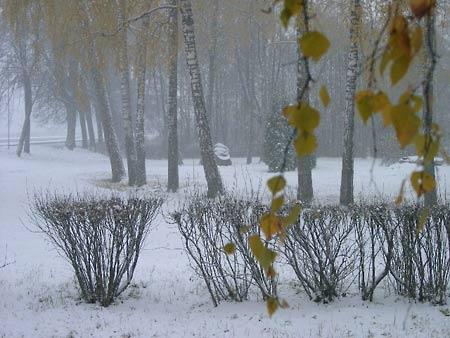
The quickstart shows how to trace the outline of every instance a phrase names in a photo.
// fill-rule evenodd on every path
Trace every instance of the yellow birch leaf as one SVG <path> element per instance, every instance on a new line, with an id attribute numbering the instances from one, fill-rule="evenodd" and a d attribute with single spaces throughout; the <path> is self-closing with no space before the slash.
<path id="1" fill-rule="evenodd" d="M 330 46 L 330 43 L 326 36 L 321 33 L 317 31 L 312 31 L 305 34 L 300 38 L 299 42 L 302 52 L 305 57 L 310 58 L 315 62 L 319 61 L 322 56 L 327 52 Z"/>
<path id="2" fill-rule="evenodd" d="M 320 89 L 319 95 L 323 105 L 325 106 L 323 107 L 328 107 L 328 106 L 330 102 L 330 97 L 327 89 L 326 86 L 322 86 Z"/>

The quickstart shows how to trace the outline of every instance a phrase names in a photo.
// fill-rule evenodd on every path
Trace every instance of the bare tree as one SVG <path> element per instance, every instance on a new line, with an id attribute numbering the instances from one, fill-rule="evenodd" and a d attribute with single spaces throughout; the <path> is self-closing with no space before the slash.
<path id="1" fill-rule="evenodd" d="M 176 192 L 179 187 L 179 178 L 178 167 L 179 161 L 178 138 L 178 131 L 177 102 L 178 80 L 177 74 L 178 70 L 178 9 L 171 9 L 169 16 L 169 67 L 168 71 L 169 75 L 168 111 L 167 119 L 168 123 L 168 185 L 167 189 L 171 192 Z M 175 6 L 177 5 L 177 0 L 170 0 L 169 4 Z"/>
<path id="2" fill-rule="evenodd" d="M 297 166 L 298 174 L 298 183 L 297 198 L 304 203 L 310 203 L 313 197 L 312 174 L 312 161 L 311 156 L 302 156 L 304 157 L 299 157 Z M 300 47 L 298 47 L 298 58 L 297 65 L 298 69 L 297 74 L 297 100 L 299 103 L 303 101 L 309 101 L 309 92 L 308 87 L 310 80 L 309 61 L 302 53 Z M 309 31 L 308 1 L 304 0 L 302 14 L 298 16 L 297 23 L 297 35 L 299 37 Z"/>

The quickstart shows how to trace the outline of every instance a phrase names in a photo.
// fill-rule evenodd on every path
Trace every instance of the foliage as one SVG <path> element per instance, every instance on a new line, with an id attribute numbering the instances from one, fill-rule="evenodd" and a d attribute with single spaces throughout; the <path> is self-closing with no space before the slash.
<path id="1" fill-rule="evenodd" d="M 35 225 L 70 263 L 74 270 L 83 299 L 89 303 L 98 302 L 103 306 L 109 306 L 130 284 L 143 246 L 151 225 L 163 201 L 161 197 L 140 198 L 136 197 L 124 198 L 118 196 L 104 197 L 86 194 L 82 195 L 58 195 L 47 192 L 34 195 L 31 202 L 30 210 L 30 216 Z"/>

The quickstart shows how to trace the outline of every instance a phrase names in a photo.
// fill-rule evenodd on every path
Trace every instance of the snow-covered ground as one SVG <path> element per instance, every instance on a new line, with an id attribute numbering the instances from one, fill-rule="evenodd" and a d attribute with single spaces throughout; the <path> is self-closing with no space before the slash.
<path id="1" fill-rule="evenodd" d="M 109 163 L 107 157 L 81 150 L 71 151 L 41 146 L 34 146 L 32 155 L 17 159 L 13 150 L 0 149 L 0 266 L 4 256 L 14 263 L 0 270 L 0 337 L 179 337 L 184 336 L 209 337 L 450 337 L 450 320 L 440 311 L 448 308 L 416 303 L 390 295 L 387 290 L 380 290 L 374 303 L 362 302 L 356 293 L 328 305 L 312 303 L 297 290 L 290 279 L 281 280 L 280 292 L 289 302 L 291 308 L 278 311 L 271 320 L 267 316 L 264 303 L 256 298 L 244 303 L 223 303 L 214 309 L 202 281 L 193 274 L 182 248 L 181 240 L 175 227 L 167 222 L 167 212 L 183 200 L 188 189 L 204 189 L 203 171 L 197 160 L 185 160 L 180 173 L 182 189 L 180 193 L 168 195 L 163 214 L 157 218 L 137 268 L 133 286 L 113 305 L 107 308 L 81 302 L 77 294 L 71 267 L 39 234 L 34 232 L 26 216 L 28 195 L 36 189 L 55 189 L 61 191 L 82 191 L 104 188 L 109 174 Z M 372 168 L 372 161 L 360 159 L 355 162 L 355 189 L 358 196 L 368 198 L 378 195 L 396 196 L 401 182 L 415 166 L 411 164 L 396 164 L 386 168 L 377 164 Z M 264 182 L 270 176 L 264 164 L 257 163 L 247 166 L 243 159 L 233 159 L 233 166 L 220 169 L 227 187 L 240 193 L 264 192 Z M 336 159 L 319 159 L 312 175 L 317 203 L 332 203 L 337 201 L 340 177 L 340 161 Z M 147 161 L 148 186 L 144 189 L 163 191 L 166 184 L 166 161 Z M 450 186 L 450 167 L 443 166 L 437 170 L 443 197 Z M 287 173 L 289 185 L 295 190 L 296 172 Z M 126 184 L 117 184 L 114 188 L 126 190 Z"/>

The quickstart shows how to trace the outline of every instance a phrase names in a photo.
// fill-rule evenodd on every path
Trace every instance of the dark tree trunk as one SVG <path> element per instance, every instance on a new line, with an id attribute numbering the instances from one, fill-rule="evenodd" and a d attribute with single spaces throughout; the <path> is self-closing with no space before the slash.
<path id="1" fill-rule="evenodd" d="M 354 99 L 356 91 L 357 80 L 358 54 L 358 44 L 359 42 L 358 35 L 361 7 L 359 0 L 353 0 L 350 21 L 350 37 L 351 45 L 348 57 L 346 89 L 346 93 L 345 98 L 346 102 L 344 128 L 344 150 L 342 158 L 342 170 L 340 192 L 340 203 L 343 205 L 348 205 L 354 202 L 353 182 L 354 176 L 354 122 L 355 108 Z"/>
<path id="2" fill-rule="evenodd" d="M 86 116 L 86 112 L 81 112 L 80 110 L 79 115 L 80 124 L 82 136 L 82 148 L 87 149 L 88 147 L 88 138 L 87 127 Z"/>
<path id="3" fill-rule="evenodd" d="M 65 103 L 66 113 L 67 131 L 66 136 L 66 140 L 65 144 L 66 146 L 69 150 L 73 150 L 76 146 L 75 142 L 76 124 L 77 116 L 77 112 L 75 108 L 72 104 L 68 103 L 66 105 Z"/>
<path id="4" fill-rule="evenodd" d="M 30 153 L 30 135 L 31 123 L 32 101 L 32 95 L 31 80 L 28 73 L 24 71 L 22 75 L 22 79 L 24 88 L 25 114 L 25 117 L 21 133 L 16 152 L 17 156 L 20 157 L 22 153 L 22 151 L 28 154 Z"/>
<path id="5" fill-rule="evenodd" d="M 90 103 L 86 106 L 88 107 L 88 111 L 85 113 L 87 126 L 88 133 L 89 139 L 89 147 L 93 150 L 95 151 L 96 149 L 96 144 L 94 128 L 92 117 L 92 111 Z"/>
<path id="6" fill-rule="evenodd" d="M 426 18 L 425 44 L 426 50 L 426 58 L 427 70 L 425 82 L 423 90 L 424 98 L 423 123 L 423 128 L 426 139 L 430 140 L 431 136 L 433 120 L 433 89 L 434 73 L 437 60 L 436 54 L 435 19 L 435 12 L 430 12 Z M 431 207 L 437 203 L 437 193 L 436 188 L 425 194 L 425 206 Z M 425 171 L 435 179 L 435 171 L 434 158 L 429 164 L 425 165 Z"/>
<path id="7" fill-rule="evenodd" d="M 169 76 L 168 111 L 167 115 L 168 125 L 168 184 L 167 188 L 169 192 L 176 192 L 179 187 L 179 175 L 178 171 L 179 157 L 178 145 L 177 114 L 177 92 L 178 80 L 177 76 L 178 66 L 178 9 L 171 9 L 169 16 L 169 30 L 169 63 L 168 70 Z M 170 0 L 168 4 L 176 6 L 177 4 L 177 0 Z"/>
<path id="8" fill-rule="evenodd" d="M 310 203 L 313 198 L 312 171 L 312 156 L 302 156 L 298 158 L 297 166 L 298 176 L 298 181 L 297 198 L 304 203 Z M 304 87 L 308 76 L 308 66 L 309 68 L 308 60 L 303 55 L 299 47 L 298 48 L 298 56 L 297 89 L 297 101 L 301 102 L 302 100 L 306 102 L 309 101 L 309 97 L 308 88 Z M 309 1 L 305 0 L 303 10 L 301 14 L 298 18 L 297 27 L 297 34 L 299 38 L 304 34 L 309 31 L 308 2 Z"/>
<path id="9" fill-rule="evenodd" d="M 191 2 L 190 0 L 180 0 L 180 5 L 182 17 L 182 26 L 184 38 L 185 51 L 188 70 L 190 75 L 192 96 L 197 127 L 201 154 L 201 158 L 208 186 L 208 197 L 214 197 L 223 192 L 223 186 L 220 174 L 214 156 L 213 147 L 204 99 L 200 70 L 198 62 L 195 40 L 194 23 Z"/>

